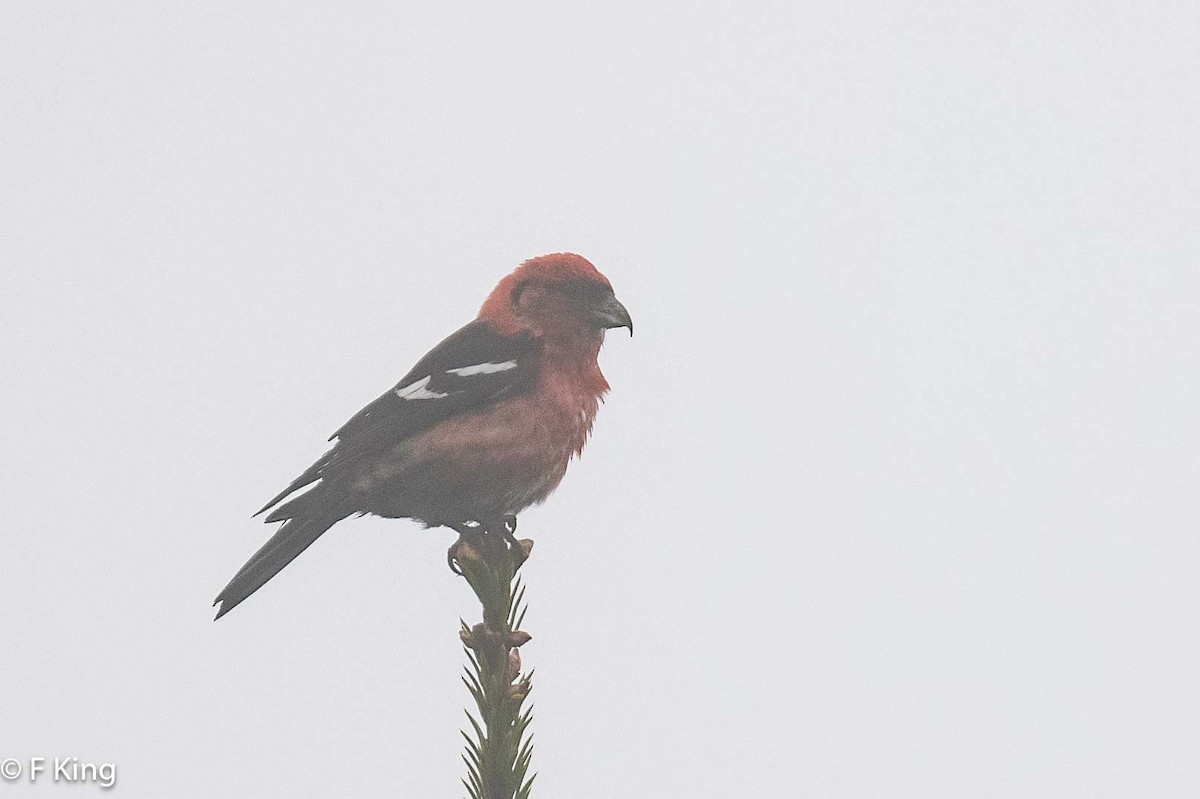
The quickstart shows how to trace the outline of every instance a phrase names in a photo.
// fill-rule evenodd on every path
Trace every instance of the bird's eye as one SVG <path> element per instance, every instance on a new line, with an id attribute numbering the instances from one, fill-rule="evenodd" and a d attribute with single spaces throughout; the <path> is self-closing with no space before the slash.
<path id="1" fill-rule="evenodd" d="M 565 283 L 562 290 L 564 295 L 581 304 L 590 305 L 601 301 L 610 291 L 605 285 L 591 281 L 578 280 Z"/>
<path id="2" fill-rule="evenodd" d="M 525 289 L 527 284 L 526 281 L 521 281 L 513 288 L 510 297 L 510 301 L 513 306 L 519 305 L 521 295 Z"/>

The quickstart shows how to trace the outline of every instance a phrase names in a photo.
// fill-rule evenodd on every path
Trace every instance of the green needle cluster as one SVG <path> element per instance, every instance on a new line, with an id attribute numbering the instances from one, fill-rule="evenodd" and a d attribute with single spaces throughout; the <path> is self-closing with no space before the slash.
<path id="1" fill-rule="evenodd" d="M 469 772 L 463 782 L 471 799 L 528 799 L 535 775 L 527 777 L 532 753 L 532 736 L 527 734 L 533 709 L 523 707 L 531 689 L 532 672 L 522 674 L 519 648 L 532 637 L 519 629 L 524 617 L 524 586 L 516 573 L 532 551 L 533 541 L 523 540 L 510 544 L 501 536 L 489 534 L 460 543 L 455 554 L 456 562 L 483 607 L 483 622 L 470 627 L 463 620 L 460 635 L 469 661 L 463 680 L 475 700 L 478 715 L 466 712 L 473 734 L 462 731 L 468 745 L 463 757 Z"/>

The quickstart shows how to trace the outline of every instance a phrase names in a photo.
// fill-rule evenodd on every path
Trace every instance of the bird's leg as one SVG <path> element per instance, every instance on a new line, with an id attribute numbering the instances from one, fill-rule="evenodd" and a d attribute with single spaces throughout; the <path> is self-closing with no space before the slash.
<path id="1" fill-rule="evenodd" d="M 517 528 L 517 516 L 510 514 L 503 517 L 501 521 L 501 532 L 515 559 L 515 568 L 519 569 L 527 559 L 527 555 L 525 549 L 515 537 L 515 533 Z"/>
<path id="2" fill-rule="evenodd" d="M 446 525 L 457 532 L 459 536 L 458 540 L 450 546 L 447 552 L 447 562 L 452 572 L 459 576 L 463 576 L 457 561 L 460 548 L 465 544 L 471 544 L 478 548 L 483 536 L 486 531 L 482 526 L 465 523 L 451 523 Z"/>
<path id="3" fill-rule="evenodd" d="M 450 568 L 456 575 L 463 576 L 459 561 L 460 549 L 465 545 L 471 546 L 486 558 L 500 557 L 505 550 L 511 551 L 516 562 L 514 568 L 520 568 L 527 558 L 526 551 L 514 535 L 517 524 L 515 515 L 511 515 L 477 522 L 447 523 L 446 526 L 458 532 L 460 538 L 447 550 L 447 561 Z"/>

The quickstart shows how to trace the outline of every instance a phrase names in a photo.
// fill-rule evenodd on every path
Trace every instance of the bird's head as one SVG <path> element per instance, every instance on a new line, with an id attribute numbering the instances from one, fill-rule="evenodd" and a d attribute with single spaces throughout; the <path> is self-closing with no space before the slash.
<path id="1" fill-rule="evenodd" d="M 607 328 L 624 327 L 633 333 L 633 323 L 627 310 L 616 298 L 609 280 L 583 257 L 572 253 L 556 253 L 527 260 L 501 281 L 489 296 L 480 311 L 480 317 L 501 332 L 510 335 L 526 332 L 543 339 L 600 339 Z"/>

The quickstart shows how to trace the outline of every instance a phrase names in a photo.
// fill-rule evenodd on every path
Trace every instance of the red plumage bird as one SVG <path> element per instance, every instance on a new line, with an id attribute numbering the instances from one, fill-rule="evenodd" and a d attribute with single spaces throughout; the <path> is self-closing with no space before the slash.
<path id="1" fill-rule="evenodd" d="M 518 512 L 547 498 L 560 482 L 570 460 L 581 452 L 608 384 L 596 361 L 607 328 L 634 326 L 626 309 L 615 297 L 610 283 L 589 261 L 576 254 L 558 253 L 528 260 L 499 282 L 484 303 L 477 318 L 437 345 L 393 388 L 365 407 L 330 437 L 336 445 L 261 509 L 268 521 L 285 523 L 216 597 L 218 619 L 267 582 L 335 523 L 355 513 L 414 519 L 428 526 L 448 526 L 465 536 L 485 531 L 511 537 Z M 288 496 L 307 486 L 305 492 L 283 503 Z"/>

